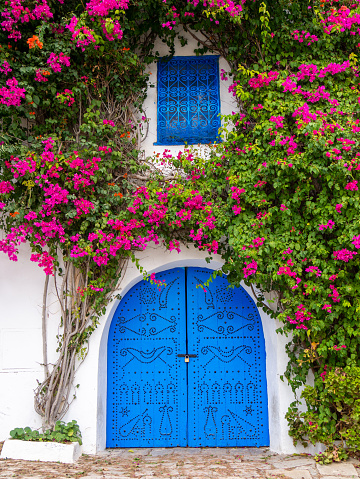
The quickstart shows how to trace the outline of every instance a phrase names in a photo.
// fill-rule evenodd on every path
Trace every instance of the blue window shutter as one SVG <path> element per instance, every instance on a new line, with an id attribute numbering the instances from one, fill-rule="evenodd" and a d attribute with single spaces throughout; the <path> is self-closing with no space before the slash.
<path id="1" fill-rule="evenodd" d="M 174 57 L 169 61 L 159 60 L 158 66 L 157 141 L 156 145 L 201 144 L 212 143 L 219 140 L 218 132 L 221 125 L 220 115 L 219 72 L 219 56 L 203 56 L 201 57 Z"/>

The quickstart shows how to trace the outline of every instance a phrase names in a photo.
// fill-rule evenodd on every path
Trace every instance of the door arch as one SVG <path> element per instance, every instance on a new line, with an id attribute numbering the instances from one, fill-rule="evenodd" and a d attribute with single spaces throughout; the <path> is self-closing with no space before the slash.
<path id="1" fill-rule="evenodd" d="M 255 303 L 242 287 L 230 289 L 225 278 L 216 277 L 208 286 L 204 286 L 212 271 L 205 268 L 176 268 L 156 274 L 156 279 L 166 282 L 166 287 L 159 288 L 147 281 L 138 282 L 122 299 L 113 317 L 108 338 L 107 447 L 242 446 L 265 446 L 269 444 L 267 401 L 265 347 L 261 321 Z"/>

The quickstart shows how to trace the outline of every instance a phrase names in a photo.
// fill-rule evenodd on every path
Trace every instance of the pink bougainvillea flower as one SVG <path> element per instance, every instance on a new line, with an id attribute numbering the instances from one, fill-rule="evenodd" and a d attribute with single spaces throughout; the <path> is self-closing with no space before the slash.
<path id="1" fill-rule="evenodd" d="M 341 209 L 343 206 L 341 203 L 340 204 L 336 204 L 335 208 L 338 213 L 341 213 Z"/>
<path id="2" fill-rule="evenodd" d="M 355 248 L 358 249 L 360 248 L 360 234 L 359 236 L 355 236 L 351 239 L 353 239 L 352 244 L 354 244 Z"/>
<path id="3" fill-rule="evenodd" d="M 342 250 L 335 251 L 334 250 L 333 255 L 336 260 L 342 260 L 340 261 L 348 262 L 353 259 L 353 257 L 357 254 L 356 252 L 352 252 L 346 249 L 340 249 Z"/>
<path id="4" fill-rule="evenodd" d="M 348 183 L 345 187 L 346 191 L 347 190 L 355 191 L 358 190 L 358 186 L 357 185 L 358 181 L 356 180 L 353 181 Z"/>
<path id="5" fill-rule="evenodd" d="M 257 262 L 254 260 L 252 260 L 252 261 L 248 263 L 244 262 L 245 267 L 243 269 L 245 279 L 246 278 L 256 273 L 258 266 Z"/>

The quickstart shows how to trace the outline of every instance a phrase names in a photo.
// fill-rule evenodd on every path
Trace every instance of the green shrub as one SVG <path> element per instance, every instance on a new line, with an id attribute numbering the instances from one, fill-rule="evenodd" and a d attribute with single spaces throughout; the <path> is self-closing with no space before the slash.
<path id="1" fill-rule="evenodd" d="M 75 420 L 66 423 L 62 421 L 57 421 L 55 425 L 54 430 L 46 430 L 42 435 L 38 430 L 33 430 L 29 427 L 21 428 L 16 428 L 10 431 L 10 435 L 13 439 L 17 439 L 27 441 L 52 442 L 66 443 L 67 442 L 78 442 L 81 446 L 82 442 L 81 434 L 79 426 Z"/>

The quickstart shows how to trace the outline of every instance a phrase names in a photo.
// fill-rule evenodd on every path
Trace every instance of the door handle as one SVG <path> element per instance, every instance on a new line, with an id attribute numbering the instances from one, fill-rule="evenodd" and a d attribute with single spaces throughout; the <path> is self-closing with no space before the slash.
<path id="1" fill-rule="evenodd" d="M 190 358 L 197 358 L 197 355 L 195 354 L 178 354 L 177 357 L 184 357 L 186 363 L 188 363 Z"/>

